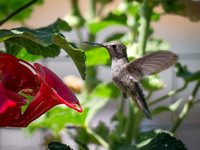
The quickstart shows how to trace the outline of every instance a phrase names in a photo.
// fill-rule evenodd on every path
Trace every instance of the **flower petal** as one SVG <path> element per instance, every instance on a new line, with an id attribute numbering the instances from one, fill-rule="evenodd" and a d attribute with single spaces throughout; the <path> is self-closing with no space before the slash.
<path id="1" fill-rule="evenodd" d="M 78 99 L 76 97 L 66 85 L 50 70 L 48 68 L 41 65 L 37 63 L 35 63 L 34 65 L 36 68 L 37 73 L 38 71 L 38 75 L 42 82 L 41 86 L 39 91 L 35 97 L 29 105 L 23 114 L 21 118 L 20 124 L 23 128 L 24 127 L 28 126 L 31 122 L 39 117 L 55 106 L 59 104 L 64 104 L 71 108 L 72 108 L 79 112 L 82 112 L 82 108 L 79 103 Z M 76 105 L 78 105 L 79 109 L 76 108 Z"/>
<path id="2" fill-rule="evenodd" d="M 8 100 L 5 94 L 5 91 L 2 83 L 0 81 L 0 114 L 4 112 L 5 112 L 5 111 L 7 108 L 8 104 Z"/>
<path id="3" fill-rule="evenodd" d="M 73 93 L 63 82 L 58 76 L 49 69 L 48 68 L 37 63 L 35 63 L 34 65 L 36 68 L 37 73 L 38 71 L 38 75 L 42 81 L 46 84 L 52 89 L 54 90 L 55 94 L 60 100 L 63 103 L 70 107 L 75 109 L 73 104 L 76 104 L 80 106 L 79 102 L 75 95 Z M 80 110 L 77 110 L 76 108 L 76 110 L 80 112 Z M 72 104 L 69 104 L 70 103 Z"/>
<path id="4" fill-rule="evenodd" d="M 4 88 L 17 93 L 22 90 L 27 90 L 23 92 L 30 95 L 35 95 L 38 91 L 41 83 L 39 79 L 28 67 L 24 65 L 25 64 L 33 68 L 30 64 L 22 60 L 18 59 L 13 56 L 9 54 L 4 53 L 0 53 L 0 66 L 1 76 L 1 80 L 4 86 Z M 25 63 L 23 64 L 21 63 Z"/>

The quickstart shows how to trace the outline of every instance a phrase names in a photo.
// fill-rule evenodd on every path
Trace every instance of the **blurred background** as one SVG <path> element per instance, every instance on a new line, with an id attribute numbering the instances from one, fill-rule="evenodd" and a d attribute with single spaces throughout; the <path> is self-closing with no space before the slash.
<path id="1" fill-rule="evenodd" d="M 170 46 L 170 50 L 179 55 L 179 60 L 184 66 L 186 63 L 190 71 L 193 72 L 200 70 L 200 22 L 191 22 L 188 18 L 171 14 L 167 14 L 162 16 L 158 22 L 150 22 L 154 30 L 153 36 L 163 39 L 168 42 Z M 0 29 L 8 29 L 22 26 L 26 26 L 32 28 L 37 28 L 49 25 L 50 24 L 57 20 L 57 18 L 65 19 L 67 14 L 70 12 L 70 0 L 44 0 L 43 4 L 34 7 L 31 16 L 23 22 L 23 25 L 17 22 L 8 22 L 1 26 Z M 0 128 L 0 150 L 28 150 L 45 149 L 41 145 L 46 132 L 40 131 L 33 132 L 33 135 L 26 137 L 21 129 L 15 128 Z M 199 115 L 200 113 L 199 104 L 191 109 L 184 120 L 181 126 L 176 133 L 176 137 L 183 141 L 189 150 L 198 150 L 200 145 L 199 143 L 200 135 L 200 119 Z M 66 58 L 66 54 L 62 51 L 58 57 L 38 60 L 38 61 L 52 70 L 62 79 L 68 75 L 73 75 L 81 78 L 79 72 L 70 58 Z M 179 88 L 183 85 L 183 81 L 180 79 L 176 79 L 172 68 L 160 73 L 159 75 L 167 86 L 163 89 L 153 94 L 151 98 L 152 100 L 160 96 L 157 95 L 164 95 L 170 91 Z M 167 112 L 153 117 L 153 121 L 145 120 L 142 123 L 142 130 L 149 130 L 154 128 L 169 129 L 171 128 L 173 121 L 171 113 Z M 105 122 L 107 126 L 110 126 L 109 121 L 116 111 L 115 109 L 114 102 L 110 101 L 103 109 L 98 112 L 92 121 L 91 126 L 96 126 L 101 121 Z M 116 25 L 104 29 L 96 35 L 96 42 L 103 42 L 106 37 L 113 33 L 120 31 L 121 33 L 129 31 L 125 26 Z M 191 83 L 184 92 L 177 95 L 162 102 L 158 105 L 170 104 L 180 96 L 187 99 L 195 84 Z M 109 67 L 99 66 L 97 77 L 104 81 L 111 81 L 111 72 Z M 63 33 L 69 41 L 80 43 L 76 30 L 73 30 L 67 33 Z M 104 8 L 105 13 L 111 11 L 117 7 L 122 0 L 114 0 Z M 87 12 L 88 1 L 84 0 L 79 0 L 80 5 L 80 9 L 83 14 Z M 62 133 L 63 138 L 63 142 L 76 149 L 75 145 L 72 141 L 69 143 L 69 138 L 66 134 Z M 83 40 L 88 40 L 87 34 L 88 28 L 84 27 L 80 31 L 83 36 Z M 159 6 L 155 8 L 157 12 L 163 12 L 162 7 Z M 182 110 L 177 110 L 176 117 L 180 112 Z M 200 99 L 200 94 L 198 94 L 196 99 Z M 1 44 L 1 50 L 5 47 Z"/>

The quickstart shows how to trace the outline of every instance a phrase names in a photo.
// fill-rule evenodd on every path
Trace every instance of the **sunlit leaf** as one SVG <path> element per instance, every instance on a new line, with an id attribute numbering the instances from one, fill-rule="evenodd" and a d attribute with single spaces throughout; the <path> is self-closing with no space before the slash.
<path id="1" fill-rule="evenodd" d="M 170 105 L 169 104 L 169 109 L 173 112 L 175 112 L 183 102 L 184 100 L 182 98 L 178 100 Z"/>
<path id="2" fill-rule="evenodd" d="M 145 78 L 142 79 L 141 82 L 144 88 L 149 91 L 156 91 L 162 89 L 164 86 L 163 82 L 159 77 L 158 75 L 152 75 L 150 76 L 149 76 Z"/>
<path id="3" fill-rule="evenodd" d="M 27 129 L 32 132 L 39 128 L 46 128 L 50 129 L 57 134 L 61 131 L 60 130 L 64 128 L 67 123 L 71 123 L 77 125 L 84 125 L 85 119 L 87 115 L 88 110 L 86 107 L 82 113 L 78 113 L 74 111 L 69 108 L 64 107 L 60 106 L 56 106 L 58 107 L 55 107 L 49 111 L 44 115 L 39 118 L 30 124 Z"/>
<path id="4" fill-rule="evenodd" d="M 94 23 L 89 24 L 89 29 L 92 34 L 95 34 L 105 28 L 112 25 L 122 25 L 126 26 L 127 16 L 124 14 L 119 13 L 117 12 L 113 12 L 115 13 L 110 13 L 105 19 L 100 22 Z"/>
<path id="5" fill-rule="evenodd" d="M 113 82 L 109 82 L 111 83 L 104 83 L 100 84 L 96 87 L 92 93 L 92 95 L 93 95 L 105 98 L 117 98 L 120 94 L 120 90 L 115 86 Z"/>
<path id="6" fill-rule="evenodd" d="M 109 55 L 106 49 L 101 47 L 99 47 L 85 51 L 85 53 L 87 60 L 86 58 L 86 63 L 88 66 L 101 65 L 109 65 L 111 64 Z"/>

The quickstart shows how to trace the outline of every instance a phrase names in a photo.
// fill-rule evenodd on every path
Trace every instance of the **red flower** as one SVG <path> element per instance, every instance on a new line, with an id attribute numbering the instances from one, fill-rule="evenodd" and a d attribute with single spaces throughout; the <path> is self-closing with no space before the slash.
<path id="1" fill-rule="evenodd" d="M 4 53 L 0 53 L 0 69 L 2 74 L 1 81 L 3 84 L 5 89 L 7 89 L 17 93 L 21 91 L 29 95 L 34 95 L 38 92 L 41 82 L 37 76 L 38 75 L 33 74 L 33 73 L 29 68 L 24 65 L 25 64 L 34 69 L 28 62 L 18 59 L 13 56 L 9 54 Z"/>
<path id="2" fill-rule="evenodd" d="M 17 126 L 16 122 L 21 116 L 21 106 L 27 104 L 27 99 L 23 96 L 11 91 L 4 89 L 3 85 L 0 81 L 0 114 L 0 127 L 9 126 Z"/>
<path id="3" fill-rule="evenodd" d="M 67 86 L 50 70 L 46 67 L 43 66 L 37 63 L 34 64 L 34 65 L 38 74 L 38 75 L 42 82 L 41 87 L 39 91 L 24 113 L 23 116 L 22 126 L 26 126 L 31 122 L 43 114 L 56 105 L 60 104 L 64 104 L 71 108 L 72 108 L 78 111 L 78 112 L 82 112 L 82 108 L 79 103 L 78 99 L 75 96 Z M 75 108 L 77 104 L 81 108 L 79 109 Z"/>
<path id="4" fill-rule="evenodd" d="M 34 64 L 34 67 L 27 62 L 16 58 L 12 55 L 1 53 L 0 56 L 0 69 L 1 73 L 0 92 L 0 126 L 26 127 L 34 120 L 43 114 L 56 105 L 60 104 L 64 104 L 71 108 L 72 108 L 79 112 L 82 112 L 82 109 L 77 98 L 71 91 L 52 71 L 45 67 L 37 63 Z M 18 94 L 20 91 L 26 94 L 30 95 L 35 96 L 34 98 L 22 115 L 21 111 L 21 106 L 26 105 L 27 101 L 25 97 Z M 35 75 L 29 68 L 36 72 Z M 76 108 L 77 104 L 79 107 L 79 109 Z"/>

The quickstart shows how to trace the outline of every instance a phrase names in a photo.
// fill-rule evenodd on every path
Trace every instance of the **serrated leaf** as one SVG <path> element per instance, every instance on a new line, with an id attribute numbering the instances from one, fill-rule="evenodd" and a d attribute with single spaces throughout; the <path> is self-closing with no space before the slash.
<path id="1" fill-rule="evenodd" d="M 141 147 L 145 145 L 150 142 L 153 138 L 155 138 L 158 133 L 162 131 L 159 129 L 155 129 L 157 130 L 151 130 L 147 132 L 140 132 L 137 136 L 135 140 L 136 144 L 137 147 Z"/>
<path id="2" fill-rule="evenodd" d="M 86 69 L 85 62 L 86 58 L 85 53 L 83 50 L 79 49 L 75 49 L 63 38 L 59 36 L 55 36 L 53 40 L 54 43 L 68 53 L 68 54 L 72 59 L 76 65 L 80 73 L 82 78 L 85 79 L 85 73 Z"/>
<path id="3" fill-rule="evenodd" d="M 57 142 L 52 142 L 48 144 L 48 150 L 74 150 L 69 147 L 71 146 L 68 146 L 68 145 Z"/>
<path id="4" fill-rule="evenodd" d="M 146 145 L 142 147 L 141 147 L 137 150 L 187 150 L 186 146 L 179 140 L 172 136 L 168 133 L 164 132 L 161 132 Z"/>
<path id="5" fill-rule="evenodd" d="M 6 50 L 6 53 L 8 53 L 14 56 L 19 59 L 21 59 L 27 61 L 34 61 L 43 57 L 40 56 L 33 55 L 31 54 L 27 54 L 29 53 L 25 50 L 27 49 L 25 49 L 20 46 L 18 46 L 12 43 L 6 42 L 4 42 Z"/>
<path id="6" fill-rule="evenodd" d="M 57 32 L 60 30 L 68 30 L 68 28 L 67 23 L 59 19 L 56 22 L 51 25 L 38 29 L 30 29 L 25 27 L 17 28 L 16 28 L 9 30 L 6 29 L 0 30 L 0 42 L 4 41 L 9 44 L 16 45 L 16 47 L 21 47 L 25 48 L 28 53 L 34 55 L 46 57 L 55 57 L 59 55 L 60 51 L 62 47 L 69 55 L 75 63 L 83 79 L 85 78 L 85 69 L 86 71 L 85 62 L 85 56 L 84 51 L 79 49 L 75 49 L 69 45 L 69 44 L 60 33 Z M 11 52 L 15 53 L 16 56 L 16 52 Z M 66 24 L 66 28 L 64 27 Z"/>
<path id="7" fill-rule="evenodd" d="M 66 21 L 62 20 L 59 18 L 54 22 L 54 23 L 46 27 L 41 28 L 38 30 L 45 31 L 46 31 L 58 33 L 60 31 L 71 31 L 72 29 Z"/>

